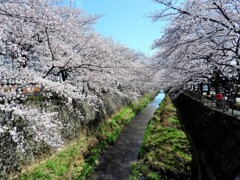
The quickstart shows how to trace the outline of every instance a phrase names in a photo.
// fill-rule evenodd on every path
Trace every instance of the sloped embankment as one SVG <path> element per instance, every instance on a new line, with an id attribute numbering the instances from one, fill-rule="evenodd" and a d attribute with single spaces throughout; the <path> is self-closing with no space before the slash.
<path id="1" fill-rule="evenodd" d="M 139 153 L 139 160 L 132 165 L 132 175 L 129 179 L 137 179 L 140 177 L 144 177 L 148 179 L 190 179 L 191 175 L 190 162 L 191 164 L 191 155 L 189 142 L 184 132 L 182 131 L 180 123 L 176 115 L 176 110 L 173 105 L 169 97 L 167 95 L 162 102 L 160 106 L 155 112 L 154 118 L 150 121 L 148 126 L 145 132 L 143 144 Z"/>

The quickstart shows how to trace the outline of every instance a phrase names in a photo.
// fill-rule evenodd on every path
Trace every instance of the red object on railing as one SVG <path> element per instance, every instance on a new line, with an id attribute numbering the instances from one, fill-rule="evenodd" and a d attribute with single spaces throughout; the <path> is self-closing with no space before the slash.
<path id="1" fill-rule="evenodd" d="M 219 93 L 215 95 L 215 99 L 218 100 L 223 100 L 224 97 L 223 96 L 221 93 Z"/>

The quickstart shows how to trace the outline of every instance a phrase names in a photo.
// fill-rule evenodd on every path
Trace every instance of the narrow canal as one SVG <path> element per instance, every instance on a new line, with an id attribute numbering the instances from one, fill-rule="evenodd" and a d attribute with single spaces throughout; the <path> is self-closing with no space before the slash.
<path id="1" fill-rule="evenodd" d="M 94 172 L 89 179 L 92 180 L 122 180 L 127 179 L 130 174 L 131 162 L 137 159 L 137 155 L 142 143 L 143 138 L 145 129 L 149 121 L 153 116 L 155 111 L 158 107 L 164 97 L 164 93 L 159 93 L 151 103 L 145 108 L 132 120 L 128 126 L 123 129 L 123 131 L 114 145 L 107 148 L 100 160 L 100 161 Z"/>

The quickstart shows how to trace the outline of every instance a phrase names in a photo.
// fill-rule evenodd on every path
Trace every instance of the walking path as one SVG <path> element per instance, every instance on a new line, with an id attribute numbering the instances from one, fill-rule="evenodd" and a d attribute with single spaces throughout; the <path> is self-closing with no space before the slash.
<path id="1" fill-rule="evenodd" d="M 142 143 L 143 138 L 145 129 L 149 121 L 153 116 L 155 111 L 158 107 L 164 97 L 164 93 L 159 93 L 155 98 L 149 105 L 145 108 L 132 120 L 128 126 L 123 129 L 123 131 L 114 145 L 109 147 L 104 153 L 100 160 L 100 161 L 95 171 L 89 179 L 92 180 L 122 180 L 127 179 L 130 174 L 131 162 L 137 159 L 137 155 Z"/>

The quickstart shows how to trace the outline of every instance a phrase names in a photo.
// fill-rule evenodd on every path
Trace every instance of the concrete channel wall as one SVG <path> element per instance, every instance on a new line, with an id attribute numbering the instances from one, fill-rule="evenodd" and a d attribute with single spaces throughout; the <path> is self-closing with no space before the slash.
<path id="1" fill-rule="evenodd" d="M 212 179 L 210 180 L 219 179 L 238 179 L 235 177 L 239 177 L 240 169 L 240 119 L 223 113 L 217 110 L 214 110 L 208 107 L 203 105 L 198 99 L 185 93 L 182 93 L 173 101 L 175 106 L 177 107 L 177 112 L 180 119 L 183 127 L 188 135 L 192 143 L 193 149 L 193 179 L 203 180 Z"/>

